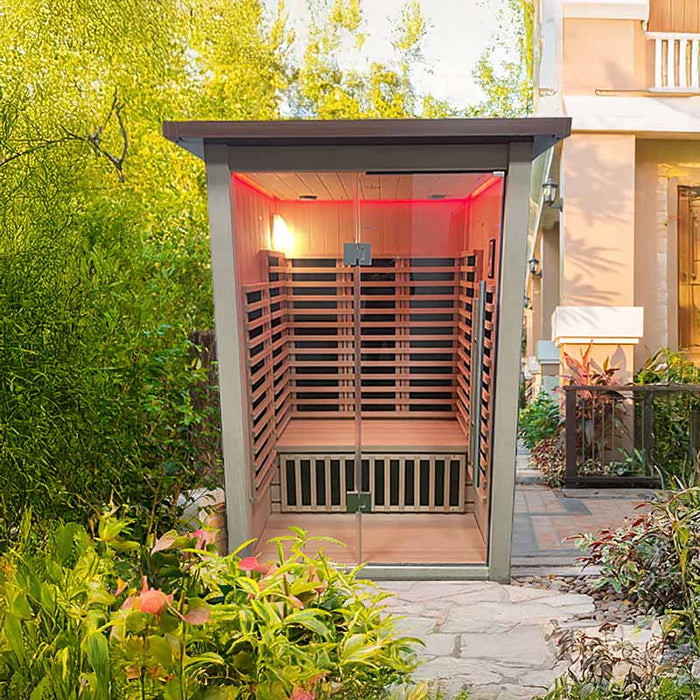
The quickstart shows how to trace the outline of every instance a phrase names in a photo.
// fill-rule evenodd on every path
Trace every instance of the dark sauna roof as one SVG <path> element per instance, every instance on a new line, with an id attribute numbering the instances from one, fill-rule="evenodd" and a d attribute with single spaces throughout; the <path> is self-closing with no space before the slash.
<path id="1" fill-rule="evenodd" d="M 203 142 L 207 142 L 237 146 L 316 146 L 453 145 L 488 143 L 533 142 L 533 158 L 570 134 L 571 118 L 533 118 L 479 119 L 433 119 L 320 120 L 240 121 L 207 121 L 165 122 L 163 126 L 164 136 L 199 157 L 203 157 Z"/>

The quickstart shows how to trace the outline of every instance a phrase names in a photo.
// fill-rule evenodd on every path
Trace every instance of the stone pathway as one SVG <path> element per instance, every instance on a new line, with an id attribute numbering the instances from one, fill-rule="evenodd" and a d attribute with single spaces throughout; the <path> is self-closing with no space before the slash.
<path id="1" fill-rule="evenodd" d="M 449 699 L 463 689 L 469 690 L 469 700 L 529 700 L 543 694 L 564 669 L 555 667 L 554 644 L 546 639 L 554 624 L 581 626 L 580 618 L 593 614 L 594 606 L 590 596 L 487 582 L 405 582 L 384 582 L 381 587 L 395 594 L 389 603 L 391 612 L 406 617 L 397 624 L 403 631 L 424 641 L 425 645 L 419 652 L 423 663 L 417 674 L 420 679 L 440 681 Z"/>
<path id="2" fill-rule="evenodd" d="M 493 582 L 432 582 L 405 581 L 381 583 L 384 589 L 395 594 L 389 602 L 390 611 L 404 617 L 398 624 L 402 631 L 423 641 L 419 654 L 423 662 L 417 674 L 420 679 L 438 681 L 450 699 L 463 689 L 469 691 L 469 700 L 530 700 L 546 693 L 556 677 L 565 672 L 567 666 L 555 663 L 555 643 L 547 639 L 553 627 L 596 628 L 600 625 L 600 613 L 590 595 L 556 590 L 557 581 L 549 588 L 524 585 L 503 585 Z M 576 562 L 581 552 L 570 538 L 578 534 L 622 525 L 626 518 L 636 518 L 640 512 L 639 506 L 653 496 L 653 492 L 641 490 L 552 490 L 542 483 L 541 474 L 529 468 L 527 451 L 520 446 L 518 452 L 513 548 L 514 575 L 533 573 L 543 576 L 559 573 L 578 573 Z M 627 639 L 648 638 L 650 631 L 639 632 L 630 624 L 618 628 Z"/>

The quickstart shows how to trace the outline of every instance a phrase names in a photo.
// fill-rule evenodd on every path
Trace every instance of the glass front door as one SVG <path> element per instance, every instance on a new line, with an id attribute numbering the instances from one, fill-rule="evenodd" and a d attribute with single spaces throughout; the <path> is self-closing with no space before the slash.
<path id="1" fill-rule="evenodd" d="M 357 518 L 363 558 L 375 564 L 437 564 L 485 562 L 488 525 L 488 484 L 490 432 L 490 347 L 493 324 L 502 181 L 491 173 L 365 173 L 358 178 L 358 250 L 364 258 L 355 271 L 356 319 L 356 414 L 359 420 L 361 501 L 363 514 Z"/>
<path id="2" fill-rule="evenodd" d="M 489 525 L 491 410 L 503 180 L 494 173 L 376 173 L 300 171 L 234 174 L 234 217 L 247 392 L 254 534 L 262 541 L 288 534 L 290 526 L 343 541 L 346 547 L 320 542 L 330 559 L 346 564 L 483 564 L 486 560 Z"/>

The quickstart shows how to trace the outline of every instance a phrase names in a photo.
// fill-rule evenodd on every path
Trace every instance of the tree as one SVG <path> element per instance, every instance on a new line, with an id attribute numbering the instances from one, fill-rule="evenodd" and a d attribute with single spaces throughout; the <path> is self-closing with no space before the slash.
<path id="1" fill-rule="evenodd" d="M 370 63 L 365 70 L 343 67 L 348 64 L 347 55 L 355 55 L 358 63 L 366 36 L 361 0 L 308 0 L 310 23 L 309 34 L 302 60 L 290 88 L 288 98 L 293 112 L 297 115 L 327 119 L 348 118 L 398 118 L 419 116 L 429 110 L 447 115 L 450 111 L 446 103 L 440 103 L 428 97 L 422 99 L 417 95 L 411 80 L 413 68 L 423 60 L 422 44 L 428 30 L 427 23 L 421 12 L 419 0 L 407 0 L 394 23 L 392 45 L 395 54 L 390 64 Z"/>
<path id="2" fill-rule="evenodd" d="M 21 511 L 30 506 L 40 520 L 90 517 L 111 499 L 141 507 L 145 526 L 173 516 L 181 492 L 215 480 L 190 439 L 192 427 L 207 418 L 191 401 L 191 384 L 203 378 L 188 341 L 192 330 L 213 327 L 204 171 L 201 162 L 163 139 L 160 126 L 165 119 L 274 119 L 294 103 L 299 114 L 324 117 L 413 116 L 420 108 L 410 78 L 426 30 L 416 2 L 408 4 L 398 23 L 395 38 L 396 60 L 390 65 L 371 64 L 366 70 L 341 70 L 339 56 L 347 41 L 362 44 L 363 26 L 360 0 L 317 1 L 307 49 L 300 62 L 293 59 L 293 39 L 282 4 L 270 17 L 258 0 L 7 0 L 0 17 L 0 265 L 0 537 L 8 537 Z M 428 109 L 438 112 L 440 103 L 427 101 Z"/>
<path id="3" fill-rule="evenodd" d="M 5 487 L 0 495 L 0 522 L 10 529 L 19 511 L 30 505 L 40 517 L 87 517 L 108 500 L 141 504 L 149 519 L 172 516 L 180 492 L 209 479 L 189 437 L 192 426 L 204 419 L 191 400 L 190 385 L 203 374 L 191 357 L 190 331 L 213 325 L 203 164 L 162 139 L 161 122 L 169 118 L 276 118 L 281 94 L 289 79 L 284 51 L 290 40 L 281 12 L 269 21 L 259 0 L 190 0 L 17 0 L 4 4 L 0 19 L 0 318 L 0 476 Z"/>
<path id="4" fill-rule="evenodd" d="M 517 117 L 529 115 L 532 110 L 533 29 L 534 15 L 534 0 L 499 0 L 501 5 L 497 12 L 498 29 L 488 46 L 481 56 L 473 72 L 473 77 L 487 98 L 480 103 L 467 109 L 467 113 L 472 116 L 495 117 Z"/>

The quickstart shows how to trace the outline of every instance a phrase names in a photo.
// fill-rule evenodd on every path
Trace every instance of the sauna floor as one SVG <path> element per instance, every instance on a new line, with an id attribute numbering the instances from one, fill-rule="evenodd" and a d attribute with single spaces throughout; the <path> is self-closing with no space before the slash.
<path id="1" fill-rule="evenodd" d="M 485 563 L 486 551 L 485 543 L 472 514 L 362 514 L 363 548 L 361 557 L 358 549 L 357 522 L 355 514 L 307 514 L 298 513 L 290 514 L 272 513 L 261 537 L 256 551 L 263 558 L 276 558 L 276 545 L 267 543 L 269 539 L 290 534 L 288 528 L 294 526 L 305 529 L 310 535 L 332 537 L 343 542 L 346 546 L 325 542 L 312 543 L 307 550 L 310 555 L 322 548 L 328 559 L 341 564 L 356 564 L 362 562 L 381 564 L 479 564 Z"/>
<path id="2" fill-rule="evenodd" d="M 362 418 L 362 449 L 367 452 L 378 453 L 394 452 L 399 453 L 466 453 L 467 448 L 465 435 L 455 419 L 386 419 Z M 355 420 L 351 418 L 310 419 L 292 418 L 278 439 L 277 450 L 284 453 L 321 452 L 355 452 Z"/>

